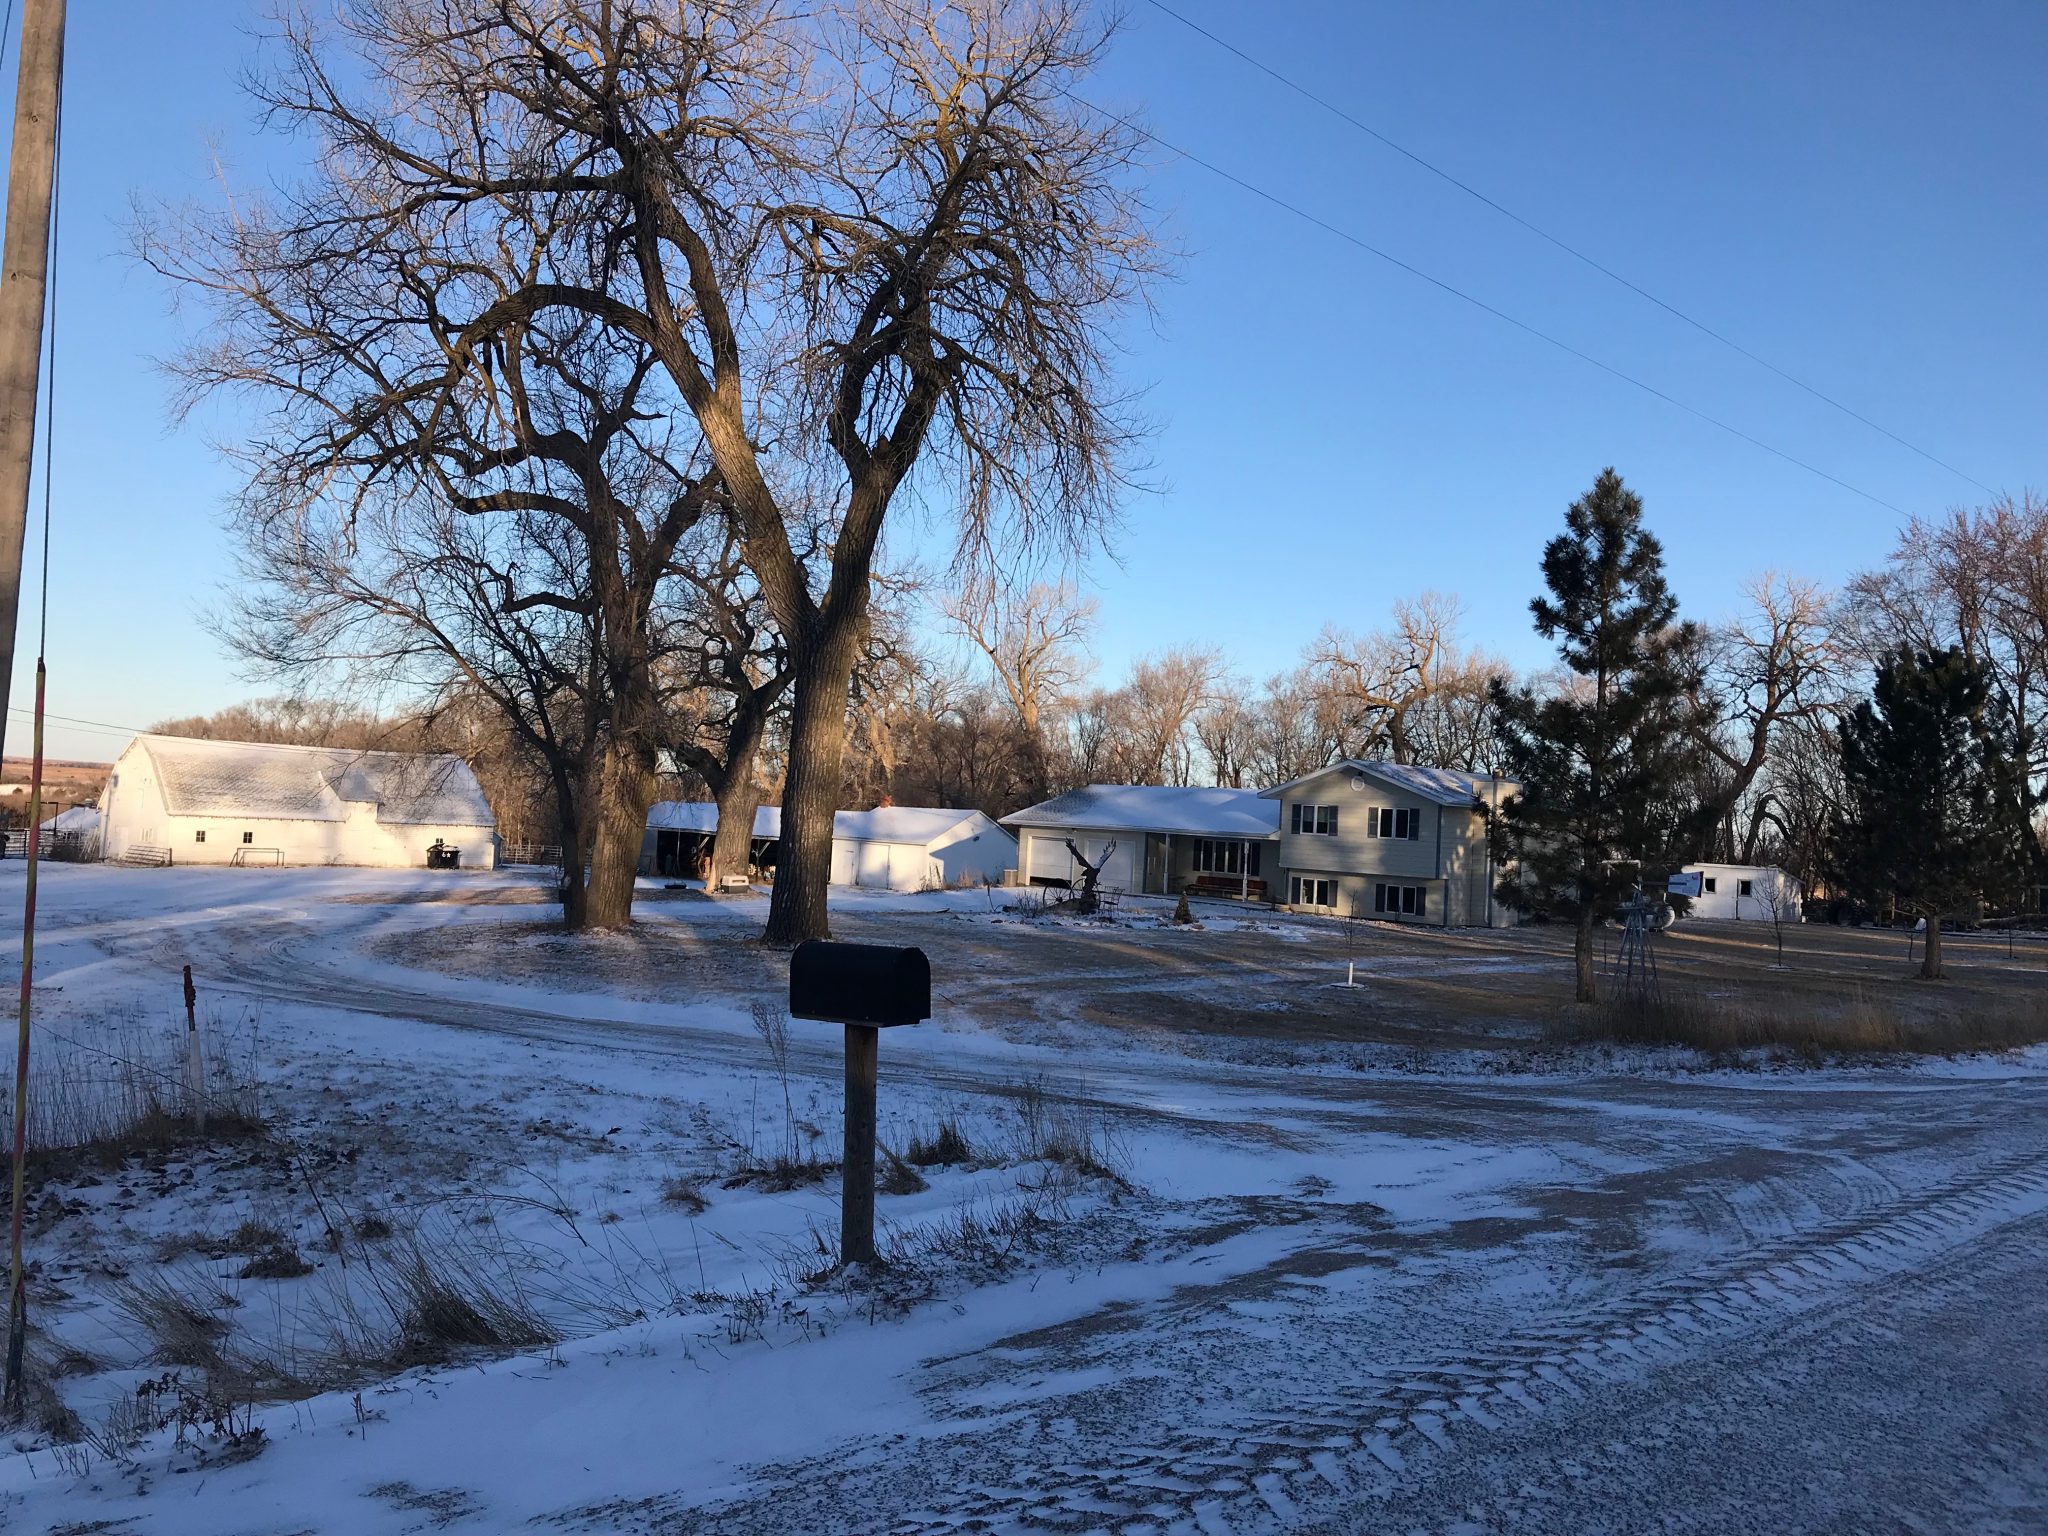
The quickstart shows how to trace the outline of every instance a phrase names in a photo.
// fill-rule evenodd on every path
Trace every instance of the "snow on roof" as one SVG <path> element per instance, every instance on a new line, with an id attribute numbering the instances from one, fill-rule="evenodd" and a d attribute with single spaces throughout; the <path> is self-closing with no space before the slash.
<path id="1" fill-rule="evenodd" d="M 838 811 L 834 819 L 834 836 L 849 839 L 930 845 L 979 814 L 969 809 L 895 806 L 886 806 L 864 811 Z"/>
<path id="2" fill-rule="evenodd" d="M 979 815 L 971 809 L 888 806 L 865 811 L 837 811 L 834 817 L 834 837 L 851 841 L 875 841 L 927 846 Z M 711 834 L 717 830 L 717 806 L 711 802 L 659 802 L 649 810 L 649 828 Z M 757 809 L 753 836 L 761 840 L 780 837 L 781 808 L 765 805 Z"/>
<path id="3" fill-rule="evenodd" d="M 167 811 L 176 816 L 214 815 L 276 820 L 343 821 L 352 802 L 374 804 L 378 821 L 383 823 L 491 827 L 496 820 L 472 770 L 457 756 L 233 742 L 209 739 L 148 735 L 136 739 L 155 764 Z"/>
<path id="4" fill-rule="evenodd" d="M 1506 796 L 1517 787 L 1512 781 L 1459 770 L 1375 760 L 1344 759 L 1325 768 L 1261 792 L 1273 799 L 1303 784 L 1341 769 L 1375 778 L 1435 803 L 1447 806 L 1469 806 L 1476 801 L 1487 801 L 1495 794 Z"/>
<path id="5" fill-rule="evenodd" d="M 1199 834 L 1258 839 L 1279 837 L 1279 807 L 1256 791 L 1215 787 L 1095 785 L 1079 788 L 1001 818 L 1004 825 L 1032 827 L 1075 827 Z"/>
<path id="6" fill-rule="evenodd" d="M 718 824 L 717 805 L 713 802 L 664 802 L 656 802 L 649 810 L 648 825 L 651 829 L 684 831 L 709 835 L 715 832 Z M 757 807 L 753 835 L 757 839 L 774 839 L 780 836 L 780 808 L 772 805 Z"/>
<path id="7" fill-rule="evenodd" d="M 76 806 L 63 811 L 41 823 L 42 830 L 52 832 L 72 832 L 90 834 L 100 830 L 100 812 L 93 806 Z"/>

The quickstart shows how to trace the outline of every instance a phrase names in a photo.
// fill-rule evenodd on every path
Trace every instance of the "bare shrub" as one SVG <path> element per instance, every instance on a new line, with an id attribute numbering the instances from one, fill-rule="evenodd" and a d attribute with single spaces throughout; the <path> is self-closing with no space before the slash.
<path id="1" fill-rule="evenodd" d="M 699 1181 L 681 1176 L 672 1176 L 664 1179 L 659 1196 L 663 1204 L 679 1208 L 692 1216 L 702 1214 L 708 1207 L 710 1202 L 704 1194 Z"/>
<path id="2" fill-rule="evenodd" d="M 877 1186 L 881 1193 L 896 1196 L 918 1193 L 929 1188 L 928 1183 L 913 1165 L 892 1149 L 883 1146 L 884 1164 Z"/>
<path id="3" fill-rule="evenodd" d="M 904 1154 L 908 1162 L 919 1167 L 947 1166 L 967 1163 L 973 1160 L 972 1148 L 955 1120 L 944 1117 L 930 1136 L 913 1136 Z"/>
<path id="4" fill-rule="evenodd" d="M 1021 1160 L 1043 1162 L 1062 1167 L 1080 1177 L 1099 1178 L 1128 1189 L 1129 1185 L 1121 1169 L 1127 1160 L 1104 1113 L 1097 1108 L 1049 1094 L 1043 1078 L 1031 1078 L 1018 1085 L 1013 1098 L 1019 1125 L 1014 1150 Z"/>

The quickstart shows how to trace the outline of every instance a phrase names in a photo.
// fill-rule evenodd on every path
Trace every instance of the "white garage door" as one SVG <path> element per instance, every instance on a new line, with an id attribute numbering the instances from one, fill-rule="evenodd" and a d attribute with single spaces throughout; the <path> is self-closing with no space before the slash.
<path id="1" fill-rule="evenodd" d="M 923 888 L 931 861 L 922 845 L 906 844 L 892 844 L 890 848 L 890 885 L 894 890 L 915 892 Z"/>
<path id="2" fill-rule="evenodd" d="M 1142 833 L 1123 834 L 1077 833 L 1070 839 L 1090 862 L 1102 866 L 1099 883 L 1103 887 L 1134 891 L 1141 889 L 1140 873 L 1144 839 Z M 1066 837 L 1056 834 L 1034 848 L 1033 875 L 1056 875 L 1070 879 L 1078 887 L 1084 874 L 1065 846 Z"/>
<path id="3" fill-rule="evenodd" d="M 864 842 L 856 845 L 858 865 L 856 883 L 863 886 L 887 888 L 890 878 L 890 845 L 884 843 Z"/>
<path id="4" fill-rule="evenodd" d="M 832 861 L 830 883 L 837 885 L 851 885 L 855 883 L 856 869 L 856 850 L 858 845 L 847 840 L 835 839 L 832 845 Z"/>

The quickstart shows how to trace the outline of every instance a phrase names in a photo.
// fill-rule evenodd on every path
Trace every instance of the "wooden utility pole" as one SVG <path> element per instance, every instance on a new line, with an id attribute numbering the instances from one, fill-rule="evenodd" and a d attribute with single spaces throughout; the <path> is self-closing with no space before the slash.
<path id="1" fill-rule="evenodd" d="M 61 89 L 66 0 L 25 0 L 19 49 L 19 70 L 4 239 L 0 237 L 0 750 L 4 745 L 19 609 L 20 582 L 37 410 Z M 35 754 L 28 840 L 30 859 L 25 898 L 17 1062 L 13 1103 L 9 1309 L 2 1405 L 8 1417 L 18 1422 L 24 1403 L 23 1353 L 26 1333 L 25 1269 L 22 1248 L 36 858 L 39 835 L 44 670 L 38 657 Z"/>
<path id="2" fill-rule="evenodd" d="M 22 14 L 17 91 L 4 236 L 0 244 L 0 750 L 4 750 L 16 635 L 42 345 L 65 24 L 65 0 L 26 0 Z"/>

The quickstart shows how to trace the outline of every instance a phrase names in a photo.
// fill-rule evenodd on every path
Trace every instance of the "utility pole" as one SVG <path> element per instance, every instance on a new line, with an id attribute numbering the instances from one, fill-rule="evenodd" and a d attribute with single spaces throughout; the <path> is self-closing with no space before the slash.
<path id="1" fill-rule="evenodd" d="M 4 746 L 19 610 L 20 583 L 37 410 L 62 78 L 65 0 L 25 0 L 19 49 L 19 69 L 4 238 L 0 236 L 0 751 Z M 12 1105 L 13 1132 L 10 1225 L 10 1276 L 3 1407 L 7 1418 L 19 1421 L 24 1401 L 23 1355 L 26 1332 L 26 1301 L 23 1250 L 28 1067 L 36 856 L 39 833 L 44 671 L 38 656 L 35 751 L 25 906 L 17 1064 Z"/>
<path id="2" fill-rule="evenodd" d="M 4 750 L 13 669 L 41 358 L 66 9 L 65 0 L 26 0 L 22 14 L 17 91 L 4 236 L 0 244 L 0 750 Z"/>

